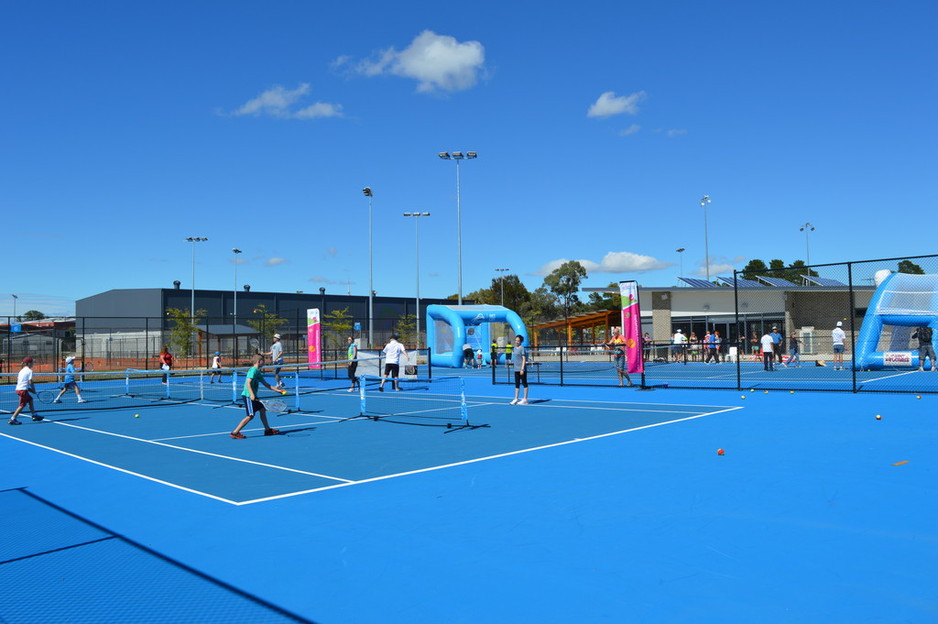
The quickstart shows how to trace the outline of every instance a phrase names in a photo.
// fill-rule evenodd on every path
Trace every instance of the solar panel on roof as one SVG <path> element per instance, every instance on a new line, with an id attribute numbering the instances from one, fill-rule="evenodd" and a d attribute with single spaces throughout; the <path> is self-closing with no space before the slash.
<path id="1" fill-rule="evenodd" d="M 781 278 L 761 276 L 757 276 L 757 280 L 758 279 L 763 281 L 771 286 L 778 287 L 785 287 L 796 286 L 795 284 L 787 280 Z"/>
<path id="2" fill-rule="evenodd" d="M 693 287 L 702 288 L 713 288 L 718 287 L 710 281 L 702 279 L 694 278 L 679 277 L 680 280 L 684 282 Z"/>
<path id="3" fill-rule="evenodd" d="M 822 286 L 846 286 L 846 284 L 835 279 L 825 278 L 813 276 L 804 276 L 805 280 L 815 285 Z"/>
<path id="4" fill-rule="evenodd" d="M 742 278 L 738 278 L 737 282 L 739 287 L 748 287 L 753 288 L 762 287 L 763 285 L 757 281 L 751 280 L 747 280 Z M 726 277 L 720 276 L 716 278 L 729 286 L 734 286 L 734 279 L 731 277 Z"/>

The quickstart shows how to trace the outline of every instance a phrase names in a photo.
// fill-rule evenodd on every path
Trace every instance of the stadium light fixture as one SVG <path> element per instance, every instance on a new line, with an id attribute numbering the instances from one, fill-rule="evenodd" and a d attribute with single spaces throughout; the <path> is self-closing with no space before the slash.
<path id="1" fill-rule="evenodd" d="M 420 347 L 420 298 L 419 289 L 420 285 L 419 274 L 419 217 L 430 217 L 430 212 L 404 212 L 403 217 L 415 217 L 415 234 L 416 282 L 416 332 L 417 336 L 416 341 L 418 350 Z"/>
<path id="2" fill-rule="evenodd" d="M 708 244 L 707 221 L 707 205 L 711 203 L 709 195 L 705 195 L 700 199 L 700 204 L 703 209 L 704 215 L 705 253 L 706 275 L 708 282 L 710 279 L 710 268 Z"/>
<path id="3" fill-rule="evenodd" d="M 192 272 L 191 295 L 190 322 L 194 326 L 195 300 L 195 244 L 199 242 L 204 242 L 209 239 L 206 237 L 186 237 L 186 240 L 192 244 Z"/>
<path id="4" fill-rule="evenodd" d="M 464 154 L 460 151 L 455 151 L 451 153 L 445 152 L 438 153 L 439 157 L 444 160 L 454 160 L 456 164 L 456 179 L 457 227 L 458 277 L 458 286 L 457 293 L 459 306 L 463 303 L 462 294 L 462 251 L 461 228 L 461 203 L 460 180 L 460 161 L 464 159 L 476 159 L 479 155 L 474 151 L 469 151 Z"/>
<path id="5" fill-rule="evenodd" d="M 369 244 L 369 295 L 368 304 L 369 308 L 368 317 L 368 344 L 369 348 L 373 348 L 374 344 L 373 335 L 374 302 L 373 273 L 373 192 L 371 188 L 366 186 L 362 190 L 364 196 L 368 198 L 369 210 L 368 214 Z"/>
<path id="6" fill-rule="evenodd" d="M 511 269 L 505 268 L 495 268 L 495 271 L 499 273 L 499 280 L 501 288 L 501 306 L 504 307 L 504 273 Z"/>
<path id="7" fill-rule="evenodd" d="M 810 231 L 814 231 L 816 229 L 811 223 L 807 222 L 802 226 L 801 226 L 799 231 L 804 231 L 806 240 L 806 263 L 809 267 L 811 263 L 810 258 L 809 233 Z"/>
<path id="8" fill-rule="evenodd" d="M 679 255 L 680 261 L 680 277 L 683 277 L 683 254 L 686 250 L 685 248 L 681 247 L 676 250 L 676 251 Z"/>

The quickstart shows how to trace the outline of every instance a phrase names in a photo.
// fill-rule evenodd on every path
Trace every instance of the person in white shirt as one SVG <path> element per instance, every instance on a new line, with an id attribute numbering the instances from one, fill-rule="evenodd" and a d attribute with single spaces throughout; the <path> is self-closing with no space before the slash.
<path id="1" fill-rule="evenodd" d="M 385 358 L 385 366 L 384 375 L 379 385 L 378 390 L 383 392 L 385 382 L 389 376 L 393 379 L 392 385 L 396 391 L 400 390 L 398 379 L 399 375 L 401 358 L 406 358 L 407 354 L 406 350 L 398 340 L 396 335 L 392 335 L 389 341 L 383 351 Z"/>
<path id="2" fill-rule="evenodd" d="M 214 354 L 211 365 L 210 384 L 215 382 L 214 381 L 217 376 L 218 383 L 221 383 L 221 354 L 217 350 Z"/>
<path id="3" fill-rule="evenodd" d="M 764 370 L 769 371 L 774 371 L 774 346 L 775 344 L 773 338 L 769 332 L 766 332 L 762 337 L 760 341 L 761 343 L 763 354 Z"/>
<path id="4" fill-rule="evenodd" d="M 687 338 L 684 335 L 681 329 L 677 329 L 673 336 L 672 342 L 674 346 L 674 357 L 675 361 L 685 361 L 685 351 Z"/>
<path id="5" fill-rule="evenodd" d="M 17 418 L 24 408 L 28 406 L 31 413 L 33 421 L 42 421 L 43 417 L 38 415 L 35 409 L 31 395 L 34 391 L 32 379 L 33 377 L 33 372 L 31 368 L 34 360 L 30 357 L 25 357 L 22 363 L 22 367 L 17 377 L 17 382 L 15 391 L 19 398 L 19 405 L 12 414 L 8 424 L 13 425 L 18 425 L 22 424 Z"/>
<path id="6" fill-rule="evenodd" d="M 276 367 L 273 371 L 276 382 L 275 387 L 276 390 L 283 390 L 283 383 L 280 376 L 281 368 L 284 362 L 283 355 L 283 347 L 280 334 L 278 333 L 273 336 L 274 341 L 269 352 L 262 354 L 271 358 L 271 364 Z"/>
<path id="7" fill-rule="evenodd" d="M 832 331 L 833 359 L 834 370 L 843 370 L 844 366 L 843 362 L 844 358 L 845 342 L 846 334 L 842 328 L 843 324 L 842 321 L 837 321 L 836 326 Z"/>

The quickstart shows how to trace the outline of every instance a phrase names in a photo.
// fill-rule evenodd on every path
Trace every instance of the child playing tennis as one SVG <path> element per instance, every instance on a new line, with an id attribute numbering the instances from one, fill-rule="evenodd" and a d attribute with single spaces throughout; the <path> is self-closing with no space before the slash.
<path id="1" fill-rule="evenodd" d="M 32 357 L 25 357 L 22 362 L 22 367 L 17 377 L 17 382 L 15 391 L 19 398 L 19 405 L 12 414 L 8 424 L 13 425 L 18 425 L 22 424 L 17 418 L 24 408 L 28 406 L 31 413 L 33 421 L 42 421 L 43 417 L 38 415 L 35 409 L 31 395 L 34 391 L 32 380 L 33 373 L 31 368 L 33 361 Z"/>
<path id="2" fill-rule="evenodd" d="M 264 428 L 264 436 L 278 435 L 280 431 L 269 426 L 265 406 L 257 397 L 258 386 L 263 385 L 272 391 L 276 390 L 264 379 L 261 369 L 264 363 L 264 356 L 258 354 L 253 357 L 253 366 L 249 369 L 242 394 L 246 415 L 229 437 L 236 439 L 246 439 L 241 430 L 254 418 L 255 414 L 259 414 Z"/>
<path id="3" fill-rule="evenodd" d="M 74 389 L 79 404 L 87 402 L 82 398 L 79 386 L 75 378 L 76 371 L 73 363 L 75 358 L 70 356 L 65 358 L 66 365 L 65 372 L 63 379 L 63 386 L 58 394 L 53 401 L 53 403 L 61 403 L 62 396 L 70 389 Z"/>
<path id="4" fill-rule="evenodd" d="M 217 376 L 218 383 L 222 383 L 221 376 L 221 356 L 220 352 L 216 351 L 213 357 L 210 369 L 210 384 L 215 382 L 214 381 Z"/>

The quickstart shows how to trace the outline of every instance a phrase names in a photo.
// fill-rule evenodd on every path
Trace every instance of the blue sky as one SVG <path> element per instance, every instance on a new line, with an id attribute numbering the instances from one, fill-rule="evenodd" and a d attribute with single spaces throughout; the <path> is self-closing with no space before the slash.
<path id="1" fill-rule="evenodd" d="M 682 246 L 685 275 L 705 274 L 702 195 L 711 195 L 707 213 L 711 274 L 726 273 L 756 258 L 806 259 L 806 240 L 799 227 L 810 221 L 812 263 L 933 253 L 938 195 L 936 97 L 938 4 L 922 0 L 896 3 L 608 2 L 117 2 L 3 2 L 0 7 L 3 96 L 0 100 L 0 203 L 6 216 L 4 294 L 0 292 L 0 315 L 12 312 L 12 293 L 18 294 L 17 312 L 72 313 L 76 299 L 113 288 L 191 286 L 192 248 L 185 236 L 209 237 L 196 247 L 196 287 L 228 290 L 234 283 L 233 246 L 242 249 L 237 279 L 254 290 L 368 293 L 368 204 L 361 187 L 374 188 L 374 288 L 380 295 L 413 296 L 415 284 L 415 224 L 404 211 L 431 212 L 420 224 L 421 296 L 442 298 L 457 290 L 456 166 L 437 157 L 440 151 L 477 151 L 478 159 L 461 163 L 463 293 L 488 286 L 499 268 L 508 268 L 533 290 L 561 260 L 585 260 L 591 287 L 629 278 L 655 286 L 676 284 Z"/>

